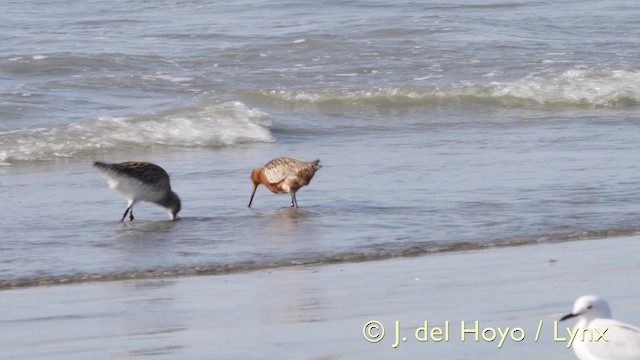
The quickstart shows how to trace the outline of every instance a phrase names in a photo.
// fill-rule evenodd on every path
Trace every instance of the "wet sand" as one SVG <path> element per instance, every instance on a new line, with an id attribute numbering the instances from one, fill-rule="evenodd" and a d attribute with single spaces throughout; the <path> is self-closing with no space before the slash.
<path id="1" fill-rule="evenodd" d="M 640 269 L 637 259 L 640 252 L 640 236 L 623 237 L 453 253 L 361 263 L 293 267 L 229 275 L 109 282 L 15 289 L 0 292 L 0 328 L 0 354 L 2 359 L 108 359 L 131 358 L 194 359 L 375 359 L 402 358 L 463 359 L 575 359 L 563 341 L 554 341 L 554 320 L 567 313 L 578 296 L 591 293 L 600 295 L 609 301 L 615 317 L 640 326 L 640 289 L 637 285 Z M 488 339 L 494 331 L 518 328 L 500 345 L 500 339 L 474 341 L 474 334 L 469 332 L 461 342 L 461 320 L 471 330 L 476 320 Z M 436 331 L 428 341 L 416 341 L 416 331 L 427 320 L 430 329 L 449 323 L 449 341 Z M 377 343 L 368 342 L 363 335 L 363 326 L 374 319 L 385 326 L 385 336 Z M 572 327 L 575 322 L 559 323 L 559 337 L 565 337 L 566 327 Z M 400 342 L 394 349 L 396 320 L 399 324 Z M 541 324 L 540 333 L 535 342 L 536 331 Z"/>

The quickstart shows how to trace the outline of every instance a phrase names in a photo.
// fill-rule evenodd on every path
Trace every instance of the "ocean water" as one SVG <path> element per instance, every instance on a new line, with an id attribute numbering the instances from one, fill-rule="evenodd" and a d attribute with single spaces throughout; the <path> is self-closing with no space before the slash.
<path id="1" fill-rule="evenodd" d="M 0 34 L 0 176 L 0 288 L 73 282 L 236 272 L 298 264 L 360 261 L 489 247 L 587 239 L 633 233 L 640 229 L 639 153 L 640 113 L 640 9 L 633 1 L 329 1 L 238 1 L 225 3 L 196 1 L 4 2 Z M 127 203 L 90 164 L 94 161 L 151 161 L 166 168 L 183 203 L 182 220 L 170 223 L 164 210 L 152 204 L 137 204 L 135 222 L 119 222 Z M 299 209 L 288 209 L 289 198 L 260 188 L 250 210 L 251 170 L 280 155 L 309 160 L 320 159 L 323 166 L 310 185 L 298 192 Z"/>

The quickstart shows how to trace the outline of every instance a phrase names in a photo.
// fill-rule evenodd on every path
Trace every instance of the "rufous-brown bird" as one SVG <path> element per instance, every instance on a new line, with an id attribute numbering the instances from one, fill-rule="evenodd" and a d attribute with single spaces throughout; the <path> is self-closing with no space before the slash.
<path id="1" fill-rule="evenodd" d="M 287 193 L 291 194 L 291 207 L 298 207 L 296 196 L 296 192 L 303 186 L 308 185 L 317 170 L 321 168 L 320 160 L 316 160 L 311 162 L 307 162 L 288 157 L 282 157 L 271 160 L 262 167 L 256 168 L 252 171 L 251 178 L 253 182 L 253 189 L 249 204 L 250 208 L 258 186 L 262 184 L 274 193 Z"/>

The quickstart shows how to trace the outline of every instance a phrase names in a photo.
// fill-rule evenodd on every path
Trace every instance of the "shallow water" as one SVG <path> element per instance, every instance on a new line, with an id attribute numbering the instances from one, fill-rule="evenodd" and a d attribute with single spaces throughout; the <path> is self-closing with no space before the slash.
<path id="1" fill-rule="evenodd" d="M 1 25 L 0 78 L 0 195 L 6 207 L 0 222 L 0 287 L 81 281 L 234 272 L 296 264 L 354 261 L 515 244 L 576 240 L 625 234 L 638 231 L 637 189 L 640 80 L 637 10 L 626 2 L 479 2 L 333 2 L 329 7 L 311 3 L 262 2 L 218 4 L 197 1 L 156 4 L 117 1 L 110 3 L 42 3 L 36 6 L 15 2 L 5 5 L 9 20 Z M 173 187 L 183 200 L 182 220 L 168 223 L 165 211 L 151 204 L 137 205 L 135 222 L 118 223 L 127 203 L 90 164 L 94 161 L 146 160 L 162 165 L 171 175 Z M 289 199 L 259 188 L 252 210 L 246 207 L 251 189 L 250 170 L 284 154 L 306 160 L 321 159 L 323 165 L 310 186 L 298 192 L 299 209 L 288 209 Z"/>

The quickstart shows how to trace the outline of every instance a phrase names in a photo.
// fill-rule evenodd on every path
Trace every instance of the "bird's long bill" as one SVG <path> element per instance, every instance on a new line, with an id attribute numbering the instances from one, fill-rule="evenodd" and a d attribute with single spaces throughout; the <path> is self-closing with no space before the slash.
<path id="1" fill-rule="evenodd" d="M 562 321 L 578 316 L 575 314 L 569 313 L 571 314 L 568 314 L 564 316 L 559 320 Z"/>
<path id="2" fill-rule="evenodd" d="M 248 207 L 251 207 L 252 202 L 258 186 L 258 184 L 254 184 L 252 193 L 249 204 L 248 203 Z"/>

